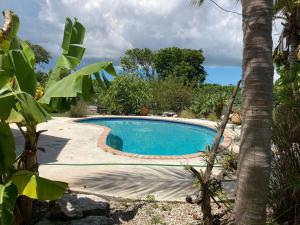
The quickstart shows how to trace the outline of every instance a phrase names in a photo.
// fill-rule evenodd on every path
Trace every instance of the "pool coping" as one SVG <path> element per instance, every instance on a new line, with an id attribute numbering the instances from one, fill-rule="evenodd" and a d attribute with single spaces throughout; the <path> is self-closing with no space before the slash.
<path id="1" fill-rule="evenodd" d="M 137 154 L 125 152 L 115 149 L 110 146 L 106 145 L 106 140 L 111 130 L 111 129 L 105 126 L 98 125 L 94 124 L 86 124 L 85 125 L 102 128 L 103 132 L 99 135 L 97 146 L 104 151 L 112 154 L 124 156 L 133 158 L 146 159 L 172 160 L 175 159 L 189 159 L 193 158 L 202 157 L 205 155 L 205 150 L 197 153 L 182 155 L 169 156 L 147 155 Z M 184 124 L 188 124 L 192 125 L 201 126 L 217 131 L 216 127 L 208 123 L 213 123 L 212 121 L 204 120 L 191 121 L 188 119 L 177 117 L 171 117 L 149 116 L 128 116 L 106 115 L 100 116 L 91 116 L 83 118 L 77 119 L 73 119 L 71 122 L 77 123 L 86 120 L 100 119 L 107 118 L 120 118 L 135 119 L 154 120 L 161 121 L 174 122 Z M 231 145 L 232 141 L 232 135 L 225 129 L 223 134 L 224 140 L 220 143 L 219 147 L 223 149 L 227 148 Z"/>

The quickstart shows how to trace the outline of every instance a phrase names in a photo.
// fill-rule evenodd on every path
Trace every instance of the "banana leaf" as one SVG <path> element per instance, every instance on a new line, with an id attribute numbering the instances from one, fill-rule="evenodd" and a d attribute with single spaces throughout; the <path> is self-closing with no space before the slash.
<path id="1" fill-rule="evenodd" d="M 13 135 L 11 130 L 8 124 L 1 122 L 0 123 L 0 174 L 2 174 L 8 171 L 13 164 L 15 160 L 16 156 L 15 149 L 15 143 Z"/>
<path id="2" fill-rule="evenodd" d="M 14 221 L 14 209 L 15 205 L 18 195 L 18 191 L 16 186 L 10 182 L 2 186 L 0 183 L 0 225 L 12 225 Z"/>
<path id="3" fill-rule="evenodd" d="M 23 171 L 18 171 L 11 176 L 10 181 L 14 184 L 15 184 L 18 190 L 19 195 L 21 195 L 26 196 L 32 199 L 45 200 L 56 200 L 61 198 L 66 191 L 68 187 L 68 184 L 64 182 L 48 180 L 48 179 L 38 176 L 36 173 L 28 171 L 22 170 Z"/>
<path id="4" fill-rule="evenodd" d="M 116 77 L 116 73 L 113 66 L 112 62 L 101 62 L 99 63 L 92 64 L 82 68 L 74 73 L 71 74 L 59 81 L 55 83 L 50 87 L 46 91 L 45 95 L 40 99 L 40 103 L 49 104 L 52 98 L 70 98 L 82 95 L 87 101 L 93 92 L 91 83 L 92 79 L 92 75 L 98 72 L 103 70 L 112 75 Z"/>

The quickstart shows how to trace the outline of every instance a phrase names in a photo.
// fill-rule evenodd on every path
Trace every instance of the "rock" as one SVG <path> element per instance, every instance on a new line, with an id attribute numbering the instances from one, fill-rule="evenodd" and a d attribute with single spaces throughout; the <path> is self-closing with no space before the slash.
<path id="1" fill-rule="evenodd" d="M 113 225 L 114 223 L 113 219 L 103 216 L 89 216 L 81 219 L 69 221 L 71 222 L 70 225 Z"/>
<path id="2" fill-rule="evenodd" d="M 193 203 L 193 200 L 191 196 L 187 195 L 186 198 L 186 202 L 189 203 Z"/>
<path id="3" fill-rule="evenodd" d="M 43 220 L 35 224 L 36 225 L 113 225 L 114 223 L 113 219 L 105 216 L 88 216 L 83 218 L 69 221 L 68 222 L 60 221 L 52 221 L 47 219 L 43 219 Z"/>
<path id="4" fill-rule="evenodd" d="M 236 126 L 234 127 L 234 131 L 236 131 L 239 135 L 241 131 L 241 126 L 239 125 L 240 126 Z"/>
<path id="5" fill-rule="evenodd" d="M 176 113 L 174 112 L 163 112 L 162 116 L 167 117 L 172 117 L 176 116 L 177 117 Z"/>
<path id="6" fill-rule="evenodd" d="M 226 129 L 230 129 L 233 130 L 234 125 L 232 124 L 228 124 L 230 123 L 226 124 Z"/>
<path id="7" fill-rule="evenodd" d="M 52 209 L 48 218 L 52 219 L 65 220 L 69 220 L 77 218 L 80 218 L 88 216 L 108 216 L 110 212 L 110 206 L 108 202 L 102 198 L 98 197 L 98 196 L 82 194 L 69 193 L 65 194 L 63 198 L 57 201 L 55 207 Z"/>
<path id="8" fill-rule="evenodd" d="M 70 222 L 57 221 L 53 221 L 46 219 L 44 219 L 36 223 L 34 224 L 36 225 L 71 225 Z"/>

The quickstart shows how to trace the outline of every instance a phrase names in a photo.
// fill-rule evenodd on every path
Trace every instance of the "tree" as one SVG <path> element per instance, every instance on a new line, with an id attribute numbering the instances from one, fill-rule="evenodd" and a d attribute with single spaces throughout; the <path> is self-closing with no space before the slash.
<path id="1" fill-rule="evenodd" d="M 145 78 L 149 80 L 155 78 L 155 74 L 154 63 L 154 53 L 150 50 L 152 49 L 144 48 L 145 49 L 133 48 L 135 49 L 130 49 L 125 51 L 125 56 L 121 57 L 120 62 L 122 68 L 124 73 L 133 73 L 137 75 L 141 78 Z"/>
<path id="2" fill-rule="evenodd" d="M 205 59 L 203 55 L 203 51 L 201 50 L 186 49 L 182 49 L 175 47 L 167 48 L 161 49 L 156 53 L 154 61 L 154 65 L 158 75 L 158 78 L 161 79 L 168 77 L 166 76 L 174 75 L 177 77 L 183 77 L 190 81 L 196 81 L 197 83 L 201 83 L 205 80 L 206 74 L 204 67 L 202 65 Z"/>
<path id="3" fill-rule="evenodd" d="M 49 51 L 46 50 L 43 46 L 36 44 L 34 44 L 27 40 L 27 42 L 29 46 L 32 50 L 34 52 L 36 63 L 37 64 L 39 65 L 48 64 L 52 57 Z"/>
<path id="4" fill-rule="evenodd" d="M 239 81 L 228 102 L 228 105 L 225 112 L 224 117 L 221 122 L 214 140 L 213 144 L 208 149 L 208 154 L 206 160 L 207 164 L 204 173 L 201 169 L 199 173 L 194 167 L 189 167 L 189 169 L 194 175 L 198 180 L 200 184 L 200 188 L 197 196 L 194 201 L 189 197 L 186 199 L 190 202 L 194 202 L 201 205 L 201 209 L 203 214 L 204 225 L 213 225 L 214 221 L 211 208 L 211 198 L 215 203 L 219 204 L 213 196 L 217 196 L 217 192 L 221 191 L 221 179 L 212 176 L 212 173 L 219 149 L 219 145 L 231 113 L 235 98 L 238 92 L 240 85 L 241 81 Z M 221 203 L 225 203 L 221 201 Z"/>
<path id="5" fill-rule="evenodd" d="M 272 208 L 273 216 L 278 224 L 290 223 L 291 224 L 300 224 L 300 217 L 297 209 L 300 201 L 299 188 L 299 180 L 296 175 L 300 169 L 300 150 L 299 146 L 300 142 L 300 124 L 299 126 L 300 117 L 300 62 L 300 2 L 292 0 L 274 0 L 274 18 L 281 20 L 283 27 L 278 43 L 273 53 L 273 57 L 277 72 L 280 76 L 276 82 L 274 87 L 275 105 L 273 116 L 273 129 L 272 142 L 274 151 L 272 163 L 270 190 L 270 207 Z"/>
<path id="6" fill-rule="evenodd" d="M 38 65 L 42 67 L 44 67 L 45 64 L 49 64 L 49 62 L 52 58 L 52 57 L 49 51 L 46 50 L 43 46 L 36 44 L 34 44 L 27 40 L 28 41 L 26 41 L 33 52 L 35 57 L 35 61 L 36 65 Z M 35 68 L 35 72 L 37 79 L 41 86 L 44 86 L 47 81 L 49 76 L 48 73 L 42 70 Z"/>
<path id="7" fill-rule="evenodd" d="M 67 184 L 60 182 L 52 182 L 37 176 L 38 169 L 37 156 L 39 135 L 44 131 L 37 131 L 37 124 L 47 121 L 51 117 L 42 106 L 34 98 L 36 91 L 37 81 L 34 73 L 35 65 L 35 55 L 28 44 L 17 37 L 19 25 L 19 17 L 9 9 L 3 12 L 4 17 L 4 25 L 0 32 L 0 72 L 0 152 L 0 186 L 1 194 L 7 190 L 9 196 L 0 194 L 0 224 L 11 224 L 12 219 L 12 211 L 15 205 L 15 198 L 19 198 L 16 212 L 20 212 L 20 215 L 26 225 L 30 219 L 32 208 L 32 199 L 52 200 L 59 199 L 63 194 L 67 188 Z M 46 96 L 43 97 L 43 104 L 51 104 L 51 107 L 61 107 L 68 108 L 73 101 L 79 95 L 88 100 L 94 92 L 91 84 L 93 80 L 92 75 L 97 80 L 99 85 L 103 85 L 103 77 L 98 72 L 104 70 L 114 76 L 115 72 L 111 62 L 101 62 L 86 66 L 75 72 L 77 66 L 80 62 L 84 52 L 84 47 L 80 46 L 83 42 L 85 29 L 76 19 L 74 23 L 67 17 L 62 47 L 64 50 L 58 61 L 57 65 L 52 72 L 46 87 Z M 16 123 L 24 137 L 25 141 L 25 145 L 22 154 L 15 159 L 15 149 L 13 137 L 10 129 L 7 123 Z M 64 69 L 71 69 L 73 73 L 63 78 L 60 76 Z M 2 218 L 10 218 L 8 223 Z M 12 182 L 14 190 L 10 191 Z M 7 209 L 2 211 L 3 206 Z M 54 104 L 56 103 L 66 103 L 64 104 Z"/>
<path id="8" fill-rule="evenodd" d="M 169 76 L 174 76 L 184 78 L 190 82 L 202 83 L 205 79 L 206 73 L 203 66 L 204 58 L 202 50 L 184 49 L 175 47 L 171 48 L 167 48 L 161 49 L 157 51 L 152 51 L 147 48 L 142 49 L 136 48 L 125 51 L 125 56 L 121 57 L 120 63 L 124 73 L 133 73 L 141 78 L 145 78 L 149 80 L 156 78 L 163 79 Z"/>
<path id="9" fill-rule="evenodd" d="M 248 225 L 265 224 L 266 218 L 266 207 L 268 196 L 271 155 L 271 135 L 273 98 L 272 100 L 273 80 L 272 43 L 272 21 L 273 13 L 272 8 L 273 4 L 273 0 L 242 0 L 243 16 L 243 30 L 244 42 L 243 57 L 242 112 L 242 126 L 238 167 L 237 192 L 237 196 L 235 202 L 235 224 Z M 205 0 L 194 0 L 195 5 L 201 5 Z"/>
<path id="10" fill-rule="evenodd" d="M 274 5 L 273 9 L 274 13 L 274 18 L 281 19 L 282 21 L 283 29 L 280 36 L 278 44 L 274 51 L 274 61 L 277 65 L 277 69 L 282 79 L 281 81 L 284 85 L 287 84 L 291 87 L 295 104 L 299 107 L 300 103 L 299 75 L 298 74 L 299 70 L 298 66 L 300 58 L 300 2 L 295 0 L 274 0 Z"/>
<path id="11" fill-rule="evenodd" d="M 40 177 L 35 173 L 37 170 L 37 164 L 29 164 L 31 160 L 36 162 L 36 155 L 38 138 L 41 132 L 37 132 L 33 133 L 31 128 L 36 126 L 36 124 L 47 121 L 50 117 L 44 109 L 38 104 L 34 98 L 36 86 L 36 81 L 34 73 L 34 69 L 35 61 L 34 54 L 27 43 L 23 41 L 16 36 L 19 28 L 19 19 L 17 15 L 8 9 L 3 12 L 4 18 L 4 23 L 3 27 L 0 31 L 0 55 L 1 59 L 0 66 L 0 141 L 0 207 L 0 224 L 11 225 L 14 221 L 14 224 L 27 223 L 30 218 L 32 206 L 31 205 L 32 199 L 51 200 L 57 200 L 63 195 L 67 188 L 67 184 L 62 182 L 55 182 Z M 16 158 L 16 149 L 13 135 L 8 123 L 16 123 L 25 138 L 25 144 L 23 153 Z M 26 132 L 20 127 L 27 126 Z M 36 147 L 33 150 L 32 146 Z"/>
<path id="12" fill-rule="evenodd" d="M 273 78 L 272 45 L 272 0 L 242 0 L 244 45 L 243 54 L 243 78 L 242 101 L 242 126 L 238 167 L 237 192 L 235 203 L 235 223 L 251 225 L 254 224 L 265 224 L 266 220 L 266 206 L 268 199 L 270 169 L 271 155 L 271 138 L 272 116 L 272 100 Z"/>
<path id="13" fill-rule="evenodd" d="M 282 24 L 283 28 L 276 50 L 283 51 L 287 51 L 288 55 L 288 61 L 292 64 L 298 61 L 297 57 L 299 53 L 300 35 L 300 2 L 296 0 L 274 0 L 274 5 L 273 9 L 274 13 L 274 18 L 283 20 Z M 286 41 L 284 46 L 284 41 Z"/>

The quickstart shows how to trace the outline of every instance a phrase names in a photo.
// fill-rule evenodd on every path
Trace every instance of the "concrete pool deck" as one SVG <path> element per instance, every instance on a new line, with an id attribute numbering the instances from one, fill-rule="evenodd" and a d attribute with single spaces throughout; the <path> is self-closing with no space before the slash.
<path id="1" fill-rule="evenodd" d="M 103 127 L 87 124 L 74 122 L 74 119 L 62 117 L 56 117 L 49 121 L 38 126 L 38 130 L 47 129 L 47 131 L 40 136 L 39 146 L 45 148 L 46 152 L 38 152 L 38 158 L 40 175 L 46 178 L 68 182 L 71 190 L 86 192 L 109 196 L 136 199 L 144 198 L 148 195 L 154 195 L 157 200 L 168 201 L 184 201 L 186 195 L 190 195 L 194 194 L 196 190 L 192 187 L 193 179 L 192 175 L 182 167 L 185 165 L 205 165 L 203 158 L 161 159 L 134 158 L 122 155 L 105 152 L 97 146 L 100 135 L 104 132 Z M 13 127 L 17 148 L 20 152 L 23 148 L 24 141 L 21 134 L 16 127 Z M 195 119 L 190 119 L 172 118 L 171 120 L 205 124 L 209 126 L 214 126 L 215 122 Z M 217 166 L 214 172 L 218 173 L 219 170 Z M 150 117 L 153 118 L 163 118 L 161 117 Z"/>

